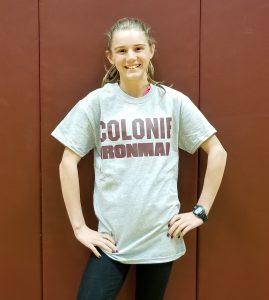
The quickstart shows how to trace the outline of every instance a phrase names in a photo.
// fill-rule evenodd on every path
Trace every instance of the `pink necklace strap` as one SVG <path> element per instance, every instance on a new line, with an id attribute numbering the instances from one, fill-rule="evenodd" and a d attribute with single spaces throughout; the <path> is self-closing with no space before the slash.
<path id="1" fill-rule="evenodd" d="M 146 89 L 143 95 L 144 97 L 150 90 L 151 86 L 149 85 Z"/>

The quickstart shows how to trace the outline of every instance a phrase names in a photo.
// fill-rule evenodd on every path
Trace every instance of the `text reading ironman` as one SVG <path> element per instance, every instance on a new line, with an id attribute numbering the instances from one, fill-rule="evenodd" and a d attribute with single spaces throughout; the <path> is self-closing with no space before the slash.
<path id="1" fill-rule="evenodd" d="M 161 117 L 159 118 L 147 118 L 143 119 L 139 118 L 132 120 L 120 119 L 122 120 L 111 120 L 107 122 L 100 121 L 100 140 L 102 145 L 101 148 L 101 155 L 102 159 L 109 159 L 129 157 L 158 156 L 169 156 L 170 144 L 169 140 L 171 136 L 171 131 L 172 117 Z M 110 141 L 114 142 L 113 145 L 104 145 Z M 151 140 L 156 139 L 158 140 L 154 142 L 150 141 L 146 142 L 146 140 Z M 115 144 L 118 140 L 121 144 Z M 127 141 L 123 145 L 123 141 Z"/>

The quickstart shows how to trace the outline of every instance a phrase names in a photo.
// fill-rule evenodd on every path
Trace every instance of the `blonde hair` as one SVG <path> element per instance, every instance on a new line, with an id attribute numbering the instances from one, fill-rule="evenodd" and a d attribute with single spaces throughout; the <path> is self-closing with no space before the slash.
<path id="1" fill-rule="evenodd" d="M 106 33 L 107 39 L 108 41 L 107 46 L 107 50 L 111 52 L 111 46 L 114 33 L 118 31 L 134 29 L 135 30 L 142 31 L 145 35 L 149 45 L 149 47 L 157 43 L 151 34 L 151 28 L 139 19 L 135 18 L 130 18 L 126 17 L 118 20 Z M 118 71 L 115 66 L 116 65 L 111 65 L 109 69 L 106 69 L 106 73 L 102 81 L 102 87 L 107 83 L 115 83 L 120 81 L 120 76 Z M 161 85 L 161 82 L 156 81 L 152 78 L 154 78 L 154 66 L 150 60 L 147 72 L 147 77 L 149 82 L 164 89 Z"/>

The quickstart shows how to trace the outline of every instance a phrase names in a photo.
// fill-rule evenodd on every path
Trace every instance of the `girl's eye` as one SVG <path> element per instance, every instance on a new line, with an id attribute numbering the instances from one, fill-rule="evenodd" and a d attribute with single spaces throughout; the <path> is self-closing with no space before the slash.
<path id="1" fill-rule="evenodd" d="M 124 53 L 125 51 L 125 49 L 122 49 L 118 50 L 118 53 Z"/>
<path id="2" fill-rule="evenodd" d="M 136 51 L 140 51 L 144 49 L 141 47 L 136 47 Z"/>

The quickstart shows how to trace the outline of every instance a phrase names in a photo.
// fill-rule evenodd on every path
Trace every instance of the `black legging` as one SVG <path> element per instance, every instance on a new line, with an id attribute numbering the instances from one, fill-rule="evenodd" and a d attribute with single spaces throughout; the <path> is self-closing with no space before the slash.
<path id="1" fill-rule="evenodd" d="M 101 250 L 102 257 L 98 259 L 95 255 L 91 255 L 83 275 L 78 294 L 77 300 L 115 300 L 125 279 L 131 265 L 118 262 L 110 258 L 104 253 Z M 161 300 L 163 299 L 166 287 L 172 267 L 173 261 L 165 263 L 147 264 L 136 264 L 136 292 L 135 290 L 136 300 Z"/>

